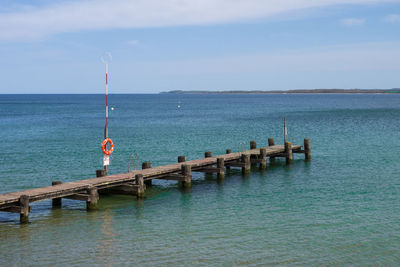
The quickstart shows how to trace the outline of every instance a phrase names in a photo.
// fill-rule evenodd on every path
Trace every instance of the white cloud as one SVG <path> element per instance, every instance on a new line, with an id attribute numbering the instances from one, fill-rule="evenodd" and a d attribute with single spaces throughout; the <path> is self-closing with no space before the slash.
<path id="1" fill-rule="evenodd" d="M 232 74 L 257 73 L 292 72 L 296 73 L 301 72 L 330 72 L 353 71 L 377 71 L 382 70 L 389 71 L 393 70 L 400 71 L 400 66 L 398 63 L 400 60 L 400 42 L 377 43 L 366 43 L 318 47 L 311 47 L 306 49 L 284 50 L 270 52 L 215 58 L 207 58 L 195 60 L 170 61 L 162 62 L 128 62 L 126 66 L 120 66 L 120 71 L 133 71 L 137 74 L 144 75 L 151 73 L 155 75 L 188 75 L 211 74 L 215 75 Z"/>
<path id="2" fill-rule="evenodd" d="M 391 15 L 387 15 L 384 20 L 387 22 L 392 23 L 400 22 L 400 14 L 389 14 Z"/>
<path id="3" fill-rule="evenodd" d="M 134 46 L 139 44 L 139 40 L 128 40 L 130 41 L 126 41 L 125 44 Z"/>
<path id="4" fill-rule="evenodd" d="M 365 23 L 365 19 L 355 18 L 348 18 L 346 19 L 342 19 L 341 22 L 343 25 L 350 27 L 363 25 Z"/>
<path id="5" fill-rule="evenodd" d="M 189 25 L 204 25 L 243 21 L 261 18 L 268 18 L 290 12 L 313 8 L 319 8 L 341 4 L 372 4 L 388 2 L 400 2 L 400 0 L 200 0 L 125 0 L 85 0 L 81 1 L 55 2 L 55 4 L 45 6 L 24 8 L 0 13 L 0 40 L 30 40 L 39 39 L 53 34 L 93 30 L 101 30 L 121 28 L 163 27 Z"/>

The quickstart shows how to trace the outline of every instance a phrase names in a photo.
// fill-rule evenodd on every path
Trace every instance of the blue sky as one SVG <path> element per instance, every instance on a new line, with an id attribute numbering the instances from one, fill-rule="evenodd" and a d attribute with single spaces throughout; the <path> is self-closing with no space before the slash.
<path id="1" fill-rule="evenodd" d="M 40 0 L 36 1 L 2 0 L 0 11 L 0 45 L 2 60 L 0 67 L 2 83 L 0 93 L 104 93 L 104 66 L 99 57 L 106 51 L 112 52 L 113 58 L 110 67 L 110 92 L 115 93 L 153 93 L 170 90 L 277 90 L 311 88 L 400 88 L 400 0 L 202 0 L 148 0 L 80 1 Z"/>

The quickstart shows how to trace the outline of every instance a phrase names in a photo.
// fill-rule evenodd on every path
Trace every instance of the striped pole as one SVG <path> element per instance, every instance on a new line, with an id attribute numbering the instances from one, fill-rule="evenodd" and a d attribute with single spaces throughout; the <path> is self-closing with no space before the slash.
<path id="1" fill-rule="evenodd" d="M 106 52 L 101 58 L 102 61 L 105 65 L 105 71 L 106 93 L 106 118 L 104 132 L 104 139 L 107 139 L 108 137 L 108 65 L 112 58 L 111 54 L 108 52 Z M 109 155 L 103 155 L 103 162 L 104 170 L 108 171 L 109 159 Z"/>
<path id="2" fill-rule="evenodd" d="M 108 62 L 105 63 L 105 66 L 106 70 L 105 68 L 106 73 L 105 75 L 106 83 L 106 119 L 105 130 L 104 137 L 105 139 L 108 138 Z"/>
<path id="3" fill-rule="evenodd" d="M 108 62 L 105 62 L 105 71 L 106 89 L 106 118 L 104 134 L 104 138 L 107 139 L 108 137 Z M 104 169 L 108 172 L 108 165 L 104 165 Z M 106 154 L 105 157 L 108 157 Z"/>

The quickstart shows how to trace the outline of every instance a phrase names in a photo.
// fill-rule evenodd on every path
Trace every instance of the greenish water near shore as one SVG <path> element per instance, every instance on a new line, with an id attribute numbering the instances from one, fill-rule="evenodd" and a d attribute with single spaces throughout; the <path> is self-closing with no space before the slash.
<path id="1" fill-rule="evenodd" d="M 154 166 L 176 162 L 177 155 L 186 155 L 188 159 L 201 158 L 205 150 L 222 155 L 228 147 L 236 151 L 251 140 L 256 140 L 259 146 L 266 145 L 268 137 L 275 137 L 276 143 L 282 143 L 282 117 L 287 116 L 289 128 L 289 141 L 300 144 L 306 136 L 311 139 L 312 162 L 304 162 L 303 155 L 295 155 L 295 162 L 289 168 L 282 160 L 270 165 L 265 173 L 254 168 L 250 176 L 243 177 L 240 170 L 232 169 L 220 185 L 214 176 L 195 175 L 191 191 L 183 191 L 172 182 L 158 182 L 146 192 L 147 198 L 141 202 L 130 196 L 105 196 L 100 199 L 98 211 L 86 213 L 84 203 L 64 199 L 62 209 L 52 209 L 50 201 L 34 203 L 29 225 L 19 225 L 19 218 L 14 214 L 0 213 L 0 266 L 38 265 L 138 265 L 143 266 L 166 265 L 312 265 L 373 265 L 398 266 L 400 262 L 400 163 L 398 159 L 400 150 L 400 95 L 184 95 L 164 94 L 160 95 L 111 95 L 110 136 L 116 145 L 111 165 L 111 173 L 127 172 L 129 153 L 138 153 L 141 161 L 151 161 Z M 101 144 L 104 124 L 104 97 L 100 95 L 0 95 L 0 118 L 2 146 L 0 161 L 0 193 L 50 185 L 53 180 L 70 181 L 93 177 L 96 169 L 101 168 Z"/>

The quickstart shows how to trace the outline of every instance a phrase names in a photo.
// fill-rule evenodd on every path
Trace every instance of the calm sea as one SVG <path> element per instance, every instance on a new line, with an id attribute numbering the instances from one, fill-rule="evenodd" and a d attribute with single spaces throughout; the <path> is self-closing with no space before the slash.
<path id="1" fill-rule="evenodd" d="M 216 183 L 216 177 L 195 172 L 193 185 L 190 192 L 180 190 L 174 182 L 155 182 L 155 186 L 146 191 L 147 199 L 138 202 L 135 197 L 115 195 L 100 197 L 99 211 L 86 213 L 85 203 L 64 199 L 62 209 L 52 209 L 50 201 L 34 203 L 29 225 L 20 225 L 17 214 L 0 213 L 0 266 L 57 265 L 164 266 L 188 265 L 219 266 L 299 265 L 314 266 L 318 265 L 399 266 L 400 259 L 400 95 L 111 95 L 109 135 L 116 144 L 110 168 L 113 174 L 128 171 L 129 156 L 134 153 L 139 156 L 139 161 L 151 161 L 154 166 L 176 162 L 177 155 L 186 155 L 188 159 L 201 158 L 205 151 L 212 151 L 214 155 L 223 154 L 227 148 L 238 151 L 251 140 L 256 140 L 259 146 L 266 146 L 268 137 L 274 137 L 277 144 L 282 142 L 283 117 L 287 116 L 289 141 L 302 144 L 304 138 L 311 138 L 312 162 L 304 162 L 303 155 L 295 155 L 295 162 L 288 168 L 281 160 L 269 166 L 266 172 L 254 169 L 249 177 L 243 177 L 239 169 L 232 169 L 221 184 Z M 95 176 L 95 170 L 102 167 L 102 155 L 100 145 L 103 138 L 104 116 L 104 95 L 0 95 L 0 193 L 9 192 L 50 185 L 53 180 L 72 181 Z"/>

